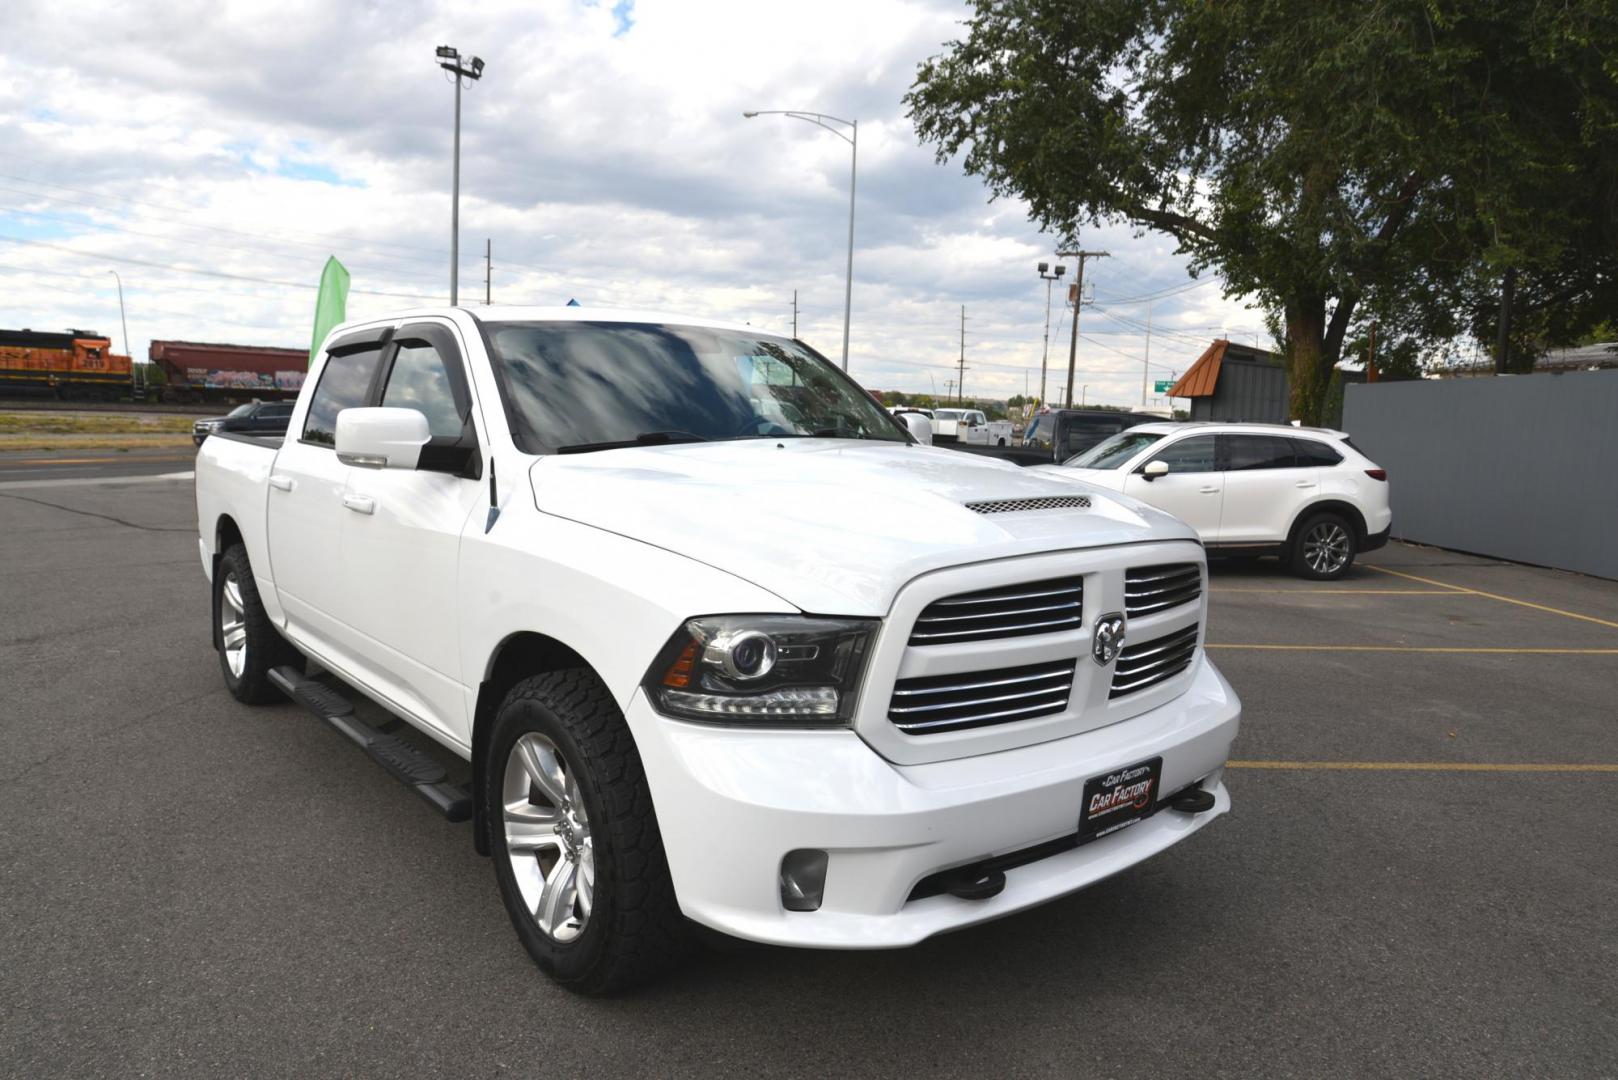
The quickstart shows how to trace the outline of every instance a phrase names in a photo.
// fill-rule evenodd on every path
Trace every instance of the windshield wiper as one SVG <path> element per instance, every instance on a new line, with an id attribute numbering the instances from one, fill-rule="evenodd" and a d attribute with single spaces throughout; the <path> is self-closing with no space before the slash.
<path id="1" fill-rule="evenodd" d="M 684 431 L 671 430 L 644 432 L 631 439 L 569 445 L 558 447 L 555 453 L 562 454 L 582 453 L 610 449 L 657 445 L 710 441 L 707 437 Z"/>

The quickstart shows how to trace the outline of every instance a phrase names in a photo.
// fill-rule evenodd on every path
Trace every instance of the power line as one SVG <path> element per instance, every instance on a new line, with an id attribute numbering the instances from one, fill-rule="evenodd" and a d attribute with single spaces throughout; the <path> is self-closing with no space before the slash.
<path id="1" fill-rule="evenodd" d="M 1179 285 L 1154 292 L 1130 297 L 1110 299 L 1109 303 L 1117 305 L 1124 305 L 1152 301 L 1187 292 L 1218 282 L 1218 278 L 1211 278 Z"/>
<path id="2" fill-rule="evenodd" d="M 34 217 L 62 221 L 77 227 L 184 244 L 190 247 L 203 247 L 235 252 L 251 252 L 255 257 L 297 261 L 307 266 L 311 263 L 307 255 L 265 250 L 254 250 L 244 245 L 227 245 L 221 242 L 174 236 L 159 232 L 147 232 L 109 223 L 97 222 L 51 212 L 0 206 L 0 213 L 24 217 Z M 423 271 L 378 270 L 357 263 L 349 269 L 386 276 L 408 279 L 425 279 L 428 275 Z M 332 249 L 325 246 L 305 245 L 329 254 Z M 180 224 L 181 229 L 194 227 Z"/>
<path id="3" fill-rule="evenodd" d="M 86 189 L 51 181 L 45 181 L 8 174 L 0 174 L 0 178 L 43 187 L 51 187 L 91 196 L 104 202 L 116 202 L 128 205 L 149 207 L 169 213 L 189 214 L 194 211 L 179 207 L 171 207 L 129 198 L 125 196 L 108 195 L 91 189 Z M 437 249 L 385 240 L 370 240 L 304 230 L 287 230 L 287 232 L 325 240 L 338 239 L 351 244 L 362 244 L 378 247 L 390 247 L 408 251 L 420 252 L 436 260 L 440 257 Z M 197 224 L 192 227 L 249 236 L 260 235 L 222 226 Z M 47 199 L 53 196 L 41 195 Z"/>
<path id="4" fill-rule="evenodd" d="M 187 268 L 152 261 L 85 251 L 61 245 L 0 234 L 0 241 L 36 246 L 81 257 L 136 265 L 179 273 L 314 291 L 318 289 L 318 284 L 285 281 L 226 272 Z M 421 295 L 351 288 L 350 293 L 433 302 L 436 298 Z"/>

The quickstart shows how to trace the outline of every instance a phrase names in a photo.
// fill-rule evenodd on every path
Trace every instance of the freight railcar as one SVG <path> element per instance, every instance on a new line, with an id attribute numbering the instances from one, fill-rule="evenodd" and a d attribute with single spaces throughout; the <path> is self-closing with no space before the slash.
<path id="1" fill-rule="evenodd" d="M 40 332 L 25 330 L 0 330 L 0 394 L 52 396 L 68 400 L 114 400 L 129 393 L 131 385 L 131 357 L 112 353 L 110 339 L 91 331 Z"/>
<path id="2" fill-rule="evenodd" d="M 150 343 L 149 359 L 162 370 L 165 383 L 162 390 L 163 400 L 179 402 L 272 400 L 295 398 L 302 384 L 308 363 L 308 350 L 301 349 L 163 340 L 155 340 Z"/>

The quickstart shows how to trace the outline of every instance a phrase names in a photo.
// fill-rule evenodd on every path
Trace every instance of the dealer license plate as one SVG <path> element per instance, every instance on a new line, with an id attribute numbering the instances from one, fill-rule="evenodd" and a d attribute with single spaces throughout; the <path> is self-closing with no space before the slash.
<path id="1" fill-rule="evenodd" d="M 1085 782 L 1077 837 L 1081 843 L 1101 837 L 1134 823 L 1150 813 L 1160 795 L 1162 757 L 1155 758 L 1113 770 Z"/>

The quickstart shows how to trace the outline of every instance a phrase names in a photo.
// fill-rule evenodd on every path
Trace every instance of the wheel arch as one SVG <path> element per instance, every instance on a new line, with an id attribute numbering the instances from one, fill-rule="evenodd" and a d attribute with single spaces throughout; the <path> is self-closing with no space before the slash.
<path id="1" fill-rule="evenodd" d="M 1369 534 L 1367 524 L 1361 511 L 1351 503 L 1340 499 L 1323 499 L 1306 505 L 1295 515 L 1288 532 L 1285 548 L 1289 553 L 1293 549 L 1303 524 L 1311 517 L 1322 512 L 1332 512 L 1343 516 L 1355 530 L 1356 547 L 1363 548 Z"/>
<path id="2" fill-rule="evenodd" d="M 487 856 L 491 851 L 482 790 L 486 771 L 484 761 L 497 710 L 511 688 L 525 678 L 563 669 L 582 668 L 600 677 L 600 673 L 576 650 L 554 637 L 533 631 L 520 631 L 503 638 L 486 663 L 478 690 L 474 712 L 471 745 L 474 844 L 479 854 Z"/>

